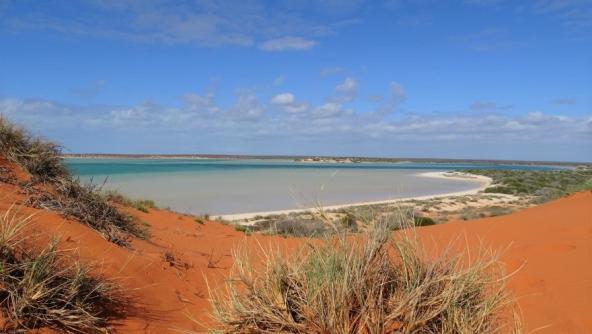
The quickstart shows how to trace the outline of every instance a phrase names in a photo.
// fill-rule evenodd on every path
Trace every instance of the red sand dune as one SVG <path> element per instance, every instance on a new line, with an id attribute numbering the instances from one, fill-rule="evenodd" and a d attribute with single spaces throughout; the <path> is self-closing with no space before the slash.
<path id="1" fill-rule="evenodd" d="M 151 210 L 148 214 L 131 209 L 132 213 L 151 225 L 152 238 L 148 241 L 134 240 L 132 249 L 121 248 L 106 241 L 93 230 L 74 221 L 64 219 L 56 213 L 23 207 L 22 213 L 36 213 L 33 229 L 48 238 L 52 235 L 61 235 L 61 248 L 76 250 L 82 259 L 94 264 L 101 275 L 118 281 L 134 299 L 127 317 L 113 321 L 114 328 L 120 333 L 175 333 L 186 330 L 204 332 L 210 322 L 207 282 L 213 287 L 222 285 L 232 263 L 232 249 L 245 241 L 251 246 L 272 242 L 291 247 L 298 244 L 300 240 L 260 236 L 246 236 L 231 227 L 212 222 L 198 224 L 190 217 L 164 211 Z M 477 248 L 480 241 L 496 249 L 504 249 L 502 261 L 509 272 L 522 267 L 509 281 L 509 286 L 519 301 L 526 333 L 581 333 L 592 332 L 592 198 L 592 192 L 578 194 L 506 216 L 463 222 L 457 222 L 420 229 L 421 237 L 444 245 L 451 239 L 466 235 L 467 244 L 471 248 Z M 23 199 L 16 186 L 0 183 L 0 212 L 4 212 L 13 203 L 22 203 Z M 165 258 L 167 253 L 175 258 L 176 265 L 171 265 Z"/>
<path id="2" fill-rule="evenodd" d="M 459 235 L 467 237 L 469 245 L 476 249 L 478 242 L 502 251 L 501 260 L 509 273 L 519 269 L 508 281 L 508 285 L 517 299 L 521 310 L 526 333 L 592 333 L 592 192 L 583 192 L 509 215 L 464 222 L 455 222 L 421 229 L 421 234 L 439 240 L 447 240 Z"/>

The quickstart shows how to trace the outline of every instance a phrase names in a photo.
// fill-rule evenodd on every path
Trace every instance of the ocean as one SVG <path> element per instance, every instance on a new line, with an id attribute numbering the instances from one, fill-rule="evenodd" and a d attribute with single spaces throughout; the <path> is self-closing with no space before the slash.
<path id="1" fill-rule="evenodd" d="M 550 169 L 554 167 L 538 166 L 460 163 L 359 163 L 355 164 L 319 163 L 309 163 L 278 160 L 172 159 L 126 159 L 66 158 L 65 163 L 72 173 L 83 181 L 102 185 L 107 190 L 116 190 L 130 197 L 154 200 L 159 206 L 168 207 L 176 211 L 197 214 L 223 215 L 267 211 L 294 209 L 372 201 L 377 201 L 409 197 L 433 195 L 471 190 L 479 187 L 479 181 L 435 178 L 420 176 L 424 172 L 430 172 L 476 168 L 515 169 Z"/>

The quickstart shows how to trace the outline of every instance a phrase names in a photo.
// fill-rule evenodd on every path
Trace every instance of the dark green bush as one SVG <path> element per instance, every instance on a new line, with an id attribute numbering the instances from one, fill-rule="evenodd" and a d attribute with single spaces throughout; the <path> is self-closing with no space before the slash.
<path id="1" fill-rule="evenodd" d="M 436 222 L 436 221 L 429 217 L 421 216 L 415 216 L 414 219 L 415 226 L 429 226 L 438 224 Z"/>

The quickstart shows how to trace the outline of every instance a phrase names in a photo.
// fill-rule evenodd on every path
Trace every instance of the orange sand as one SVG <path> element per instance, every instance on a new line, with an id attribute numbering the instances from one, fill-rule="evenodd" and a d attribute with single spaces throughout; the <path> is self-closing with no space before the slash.
<path id="1" fill-rule="evenodd" d="M 232 249 L 244 242 L 253 248 L 270 243 L 291 247 L 298 244 L 300 240 L 261 236 L 246 236 L 232 227 L 212 222 L 198 224 L 190 217 L 164 211 L 151 210 L 148 214 L 131 209 L 130 212 L 151 225 L 152 238 L 148 241 L 134 240 L 131 249 L 121 248 L 106 241 L 93 230 L 77 222 L 64 219 L 56 213 L 22 207 L 22 213 L 35 213 L 35 221 L 31 227 L 47 239 L 52 235 L 61 235 L 61 248 L 75 250 L 83 260 L 94 264 L 100 275 L 117 281 L 133 299 L 126 317 L 113 320 L 114 329 L 121 333 L 176 333 L 184 331 L 204 332 L 210 323 L 207 280 L 211 287 L 222 286 L 232 263 Z M 592 193 L 585 192 L 509 215 L 466 222 L 457 222 L 420 229 L 420 236 L 440 246 L 459 236 L 471 248 L 477 248 L 480 241 L 496 249 L 504 249 L 502 261 L 509 272 L 523 266 L 509 281 L 509 286 L 515 295 L 523 314 L 526 334 L 538 329 L 537 333 L 583 333 L 592 331 L 592 211 Z M 17 186 L 0 183 L 0 212 L 4 212 L 12 203 L 22 203 L 24 198 Z M 177 262 L 174 266 L 165 260 L 165 253 L 171 253 Z"/>

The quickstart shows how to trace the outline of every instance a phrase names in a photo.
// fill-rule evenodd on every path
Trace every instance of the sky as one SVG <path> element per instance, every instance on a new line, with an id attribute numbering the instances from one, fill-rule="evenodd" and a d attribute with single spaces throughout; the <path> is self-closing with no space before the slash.
<path id="1" fill-rule="evenodd" d="M 62 144 L 66 153 L 163 153 L 320 155 L 500 159 L 592 162 L 592 0 L 386 0 L 382 1 L 340 0 L 213 1 L 119 0 L 56 1 L 0 0 L 0 115 L 26 127 L 34 133 Z"/>

